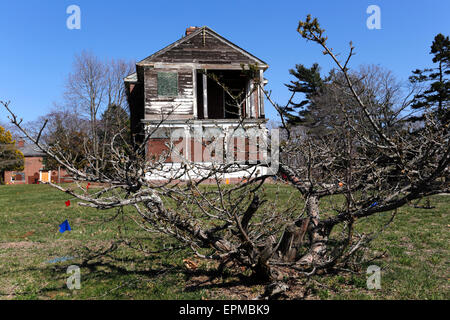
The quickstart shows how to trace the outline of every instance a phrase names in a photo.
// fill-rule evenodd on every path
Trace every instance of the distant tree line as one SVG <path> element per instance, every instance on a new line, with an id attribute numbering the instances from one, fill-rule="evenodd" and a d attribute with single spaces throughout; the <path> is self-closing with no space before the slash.
<path id="1" fill-rule="evenodd" d="M 134 65 L 133 61 L 117 60 L 107 60 L 103 61 L 90 52 L 84 51 L 75 56 L 72 71 L 67 77 L 62 102 L 56 103 L 50 112 L 27 124 L 28 129 L 37 136 L 43 123 L 47 121 L 46 127 L 41 136 L 41 141 L 54 151 L 62 152 L 68 161 L 74 164 L 77 169 L 86 169 L 94 167 L 107 169 L 108 165 L 105 161 L 102 165 L 91 157 L 108 157 L 111 141 L 116 134 L 121 134 L 127 141 L 131 139 L 130 134 L 129 111 L 123 79 L 133 71 Z M 61 165 L 47 156 L 44 160 L 45 169 L 55 170 Z"/>

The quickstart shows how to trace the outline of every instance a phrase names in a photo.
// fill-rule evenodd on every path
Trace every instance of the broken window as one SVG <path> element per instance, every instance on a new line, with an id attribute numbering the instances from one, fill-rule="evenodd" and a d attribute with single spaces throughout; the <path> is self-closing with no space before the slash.
<path id="1" fill-rule="evenodd" d="M 248 76 L 240 70 L 208 70 L 207 87 L 207 110 L 208 114 L 204 115 L 204 106 L 203 73 L 198 70 L 197 77 L 197 114 L 199 119 L 203 119 L 207 116 L 210 119 L 237 119 L 241 116 L 245 116 L 245 98 L 248 91 L 246 87 L 249 80 Z"/>
<path id="2" fill-rule="evenodd" d="M 163 97 L 173 97 L 178 95 L 178 74 L 174 72 L 158 72 L 157 77 L 157 86 L 158 96 Z"/>

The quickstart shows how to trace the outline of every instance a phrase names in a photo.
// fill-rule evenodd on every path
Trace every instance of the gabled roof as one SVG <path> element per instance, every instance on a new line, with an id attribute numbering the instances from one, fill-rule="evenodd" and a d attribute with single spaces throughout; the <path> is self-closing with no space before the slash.
<path id="1" fill-rule="evenodd" d="M 18 147 L 18 149 L 22 152 L 25 157 L 41 157 L 46 156 L 46 154 L 36 146 L 32 144 L 26 144 L 22 147 Z"/>
<path id="2" fill-rule="evenodd" d="M 156 58 L 171 50 L 172 49 L 204 32 L 208 34 L 222 42 L 227 45 L 231 47 L 259 65 L 267 68 L 268 67 L 267 63 L 260 59 L 228 40 L 223 37 L 208 27 L 207 26 L 203 26 L 186 36 L 160 50 L 137 63 L 138 66 L 144 66 L 142 65 L 152 64 Z"/>

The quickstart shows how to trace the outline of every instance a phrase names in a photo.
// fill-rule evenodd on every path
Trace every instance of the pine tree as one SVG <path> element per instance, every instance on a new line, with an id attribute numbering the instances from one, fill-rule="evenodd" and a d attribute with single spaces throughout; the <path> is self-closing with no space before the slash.
<path id="1" fill-rule="evenodd" d="M 98 134 L 98 140 L 100 145 L 100 149 L 105 159 L 113 160 L 114 156 L 111 151 L 111 142 L 116 146 L 120 145 L 123 150 L 127 150 L 131 143 L 131 138 L 130 121 L 129 116 L 125 109 L 118 105 L 113 104 L 108 106 L 108 107 L 102 115 L 99 123 Z M 103 165 L 102 172 L 112 174 L 115 169 L 108 160 Z"/>
<path id="2" fill-rule="evenodd" d="M 294 69 L 290 69 L 289 73 L 295 77 L 296 81 L 289 81 L 292 83 L 286 85 L 289 90 L 294 93 L 302 93 L 305 99 L 297 103 L 292 101 L 284 110 L 284 116 L 289 124 L 297 125 L 299 124 L 308 127 L 314 126 L 315 120 L 312 116 L 312 111 L 315 106 L 312 100 L 313 96 L 318 95 L 323 87 L 324 81 L 320 74 L 320 66 L 315 62 L 310 69 L 301 64 L 297 64 Z"/>
<path id="3" fill-rule="evenodd" d="M 301 126 L 305 128 L 307 133 L 318 137 L 323 137 L 332 133 L 336 126 L 341 126 L 345 120 L 345 115 L 340 108 L 340 104 L 344 103 L 351 112 L 351 106 L 355 103 L 348 93 L 343 93 L 341 88 L 344 81 L 342 74 L 333 69 L 329 72 L 327 76 L 322 77 L 320 73 L 320 67 L 316 62 L 310 69 L 302 65 L 296 65 L 296 68 L 288 71 L 297 79 L 286 85 L 289 90 L 294 93 L 302 93 L 304 99 L 298 103 L 293 101 L 283 110 L 285 118 L 289 126 Z M 351 75 L 356 83 L 357 77 Z"/>
<path id="4" fill-rule="evenodd" d="M 102 115 L 100 123 L 99 138 L 101 140 L 105 140 L 104 138 L 105 134 L 109 143 L 112 137 L 117 133 L 121 132 L 123 136 L 128 138 L 130 134 L 130 126 L 129 122 L 130 122 L 129 116 L 125 109 L 118 105 L 113 104 L 108 106 L 108 107 Z"/>
<path id="5" fill-rule="evenodd" d="M 322 137 L 333 132 L 333 127 L 341 125 L 344 117 L 336 99 L 336 85 L 342 81 L 342 75 L 332 68 L 327 76 L 322 77 L 320 73 L 320 66 L 315 62 L 310 69 L 302 65 L 296 65 L 295 70 L 290 68 L 289 72 L 297 79 L 286 85 L 289 90 L 294 93 L 302 93 L 304 99 L 299 102 L 291 101 L 289 105 L 283 110 L 285 118 L 289 126 L 300 126 L 305 127 L 307 134 Z M 341 100 L 348 99 L 346 94 L 339 93 Z M 347 104 L 352 103 L 349 100 Z"/>
<path id="6" fill-rule="evenodd" d="M 438 121 L 439 121 L 446 125 L 450 120 L 449 102 L 450 92 L 450 83 L 449 79 L 450 71 L 450 41 L 448 36 L 446 37 L 440 33 L 436 35 L 432 44 L 430 54 L 433 54 L 432 62 L 438 65 L 435 67 L 422 70 L 416 69 L 410 79 L 411 83 L 422 84 L 426 85 L 426 89 L 421 93 L 415 96 L 412 106 L 413 109 L 420 110 L 425 110 L 432 111 Z M 421 120 L 423 117 L 416 117 L 411 120 Z"/>
<path id="7" fill-rule="evenodd" d="M 71 115 L 66 113 L 58 113 L 56 112 L 50 115 L 50 121 L 52 124 L 52 129 L 47 134 L 47 144 L 50 150 L 54 151 L 59 150 L 63 153 L 65 158 L 72 162 L 76 169 L 84 169 L 89 163 L 86 156 L 86 152 L 92 148 L 91 141 L 86 133 L 85 129 L 86 125 L 81 122 L 84 120 L 75 118 Z M 43 164 L 46 170 L 56 170 L 60 167 L 60 163 L 51 157 L 44 157 Z"/>

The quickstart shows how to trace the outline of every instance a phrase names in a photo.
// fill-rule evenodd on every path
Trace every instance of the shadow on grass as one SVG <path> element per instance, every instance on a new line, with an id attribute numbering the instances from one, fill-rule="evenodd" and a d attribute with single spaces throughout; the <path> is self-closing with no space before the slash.
<path id="1" fill-rule="evenodd" d="M 165 298 L 198 298 L 203 296 L 205 291 L 217 289 L 223 291 L 232 292 L 243 286 L 249 287 L 260 284 L 251 277 L 233 272 L 224 272 L 220 273 L 217 269 L 200 267 L 195 270 L 188 270 L 181 262 L 184 253 L 176 254 L 172 252 L 143 256 L 130 251 L 114 242 L 102 248 L 83 247 L 73 253 L 76 258 L 52 264 L 47 262 L 15 269 L 0 271 L 0 277 L 15 279 L 27 278 L 32 280 L 21 286 L 13 292 L 5 293 L 0 292 L 0 296 L 6 296 L 19 299 L 53 299 L 63 295 L 63 299 L 115 299 L 141 297 L 154 299 Z M 69 265 L 80 266 L 83 290 L 78 293 L 67 288 L 66 282 L 70 275 L 66 273 Z"/>
<path id="2" fill-rule="evenodd" d="M 77 254 L 75 258 L 54 264 L 47 261 L 45 264 L 39 264 L 21 267 L 10 270 L 4 270 L 0 271 L 0 277 L 15 279 L 20 282 L 22 278 L 33 279 L 22 288 L 13 292 L 3 292 L 0 289 L 0 296 L 16 298 L 37 299 L 42 296 L 47 297 L 48 294 L 56 291 L 69 293 L 70 292 L 66 285 L 66 280 L 70 276 L 66 271 L 69 265 L 76 265 L 80 267 L 82 271 L 82 282 L 88 284 L 86 288 L 91 292 L 102 290 L 108 291 L 108 286 L 114 286 L 119 283 L 156 282 L 157 277 L 171 277 L 176 276 L 186 271 L 183 267 L 171 261 L 165 262 L 161 255 L 154 255 L 143 257 L 124 256 L 116 255 L 115 251 L 119 248 L 113 244 L 110 248 L 93 249 L 84 247 L 81 254 Z M 162 278 L 162 282 L 167 281 Z"/>

